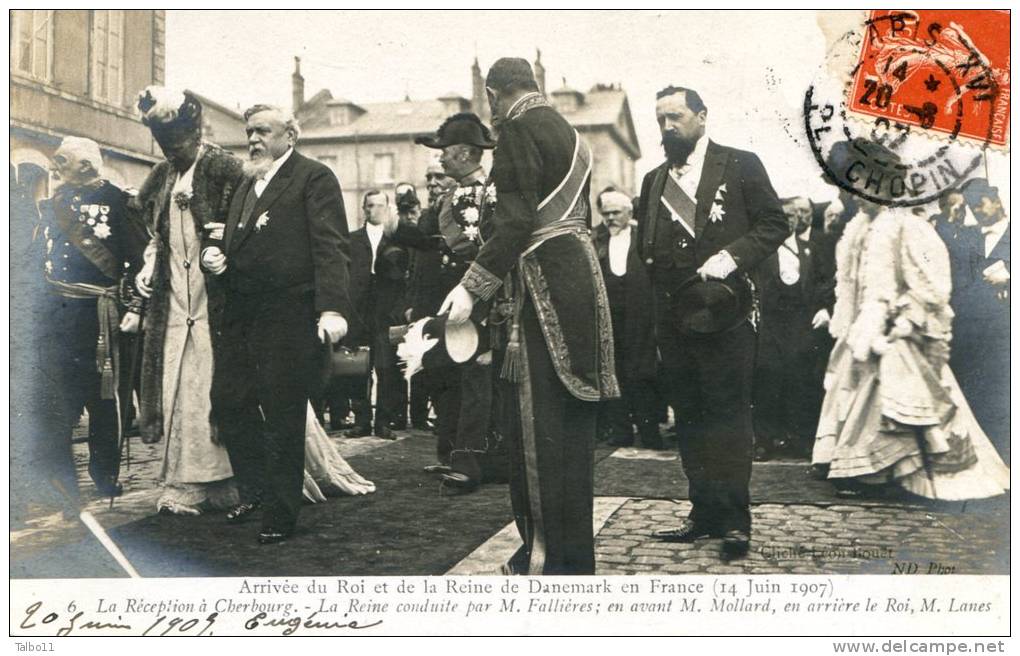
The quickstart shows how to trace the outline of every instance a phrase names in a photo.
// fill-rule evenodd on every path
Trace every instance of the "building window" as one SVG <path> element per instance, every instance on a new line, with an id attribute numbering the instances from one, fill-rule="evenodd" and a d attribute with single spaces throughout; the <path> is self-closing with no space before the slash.
<path id="1" fill-rule="evenodd" d="M 338 160 L 337 156 L 333 155 L 322 155 L 317 158 L 320 162 L 324 164 L 328 167 L 335 173 L 337 172 L 337 168 Z"/>
<path id="2" fill-rule="evenodd" d="M 45 81 L 51 81 L 52 74 L 53 10 L 14 10 L 12 14 L 13 25 L 11 47 L 12 69 L 18 72 L 29 75 Z"/>
<path id="3" fill-rule="evenodd" d="M 95 10 L 93 14 L 91 42 L 92 98 L 118 106 L 123 105 L 123 66 L 124 14 L 123 10 Z"/>
<path id="4" fill-rule="evenodd" d="M 374 155 L 374 180 L 375 184 L 388 184 L 393 182 L 394 178 L 394 155 L 391 153 L 382 153 Z"/>

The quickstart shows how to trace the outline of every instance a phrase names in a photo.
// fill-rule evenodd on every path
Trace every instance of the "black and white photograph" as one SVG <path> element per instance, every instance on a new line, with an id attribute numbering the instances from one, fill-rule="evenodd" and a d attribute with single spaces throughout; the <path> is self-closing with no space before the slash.
<path id="1" fill-rule="evenodd" d="M 1006 9 L 588 10 L 402 9 L 383 10 L 9 9 L 9 556 L 11 636 L 224 635 L 743 635 L 1008 636 L 1010 611 L 1010 11 Z"/>

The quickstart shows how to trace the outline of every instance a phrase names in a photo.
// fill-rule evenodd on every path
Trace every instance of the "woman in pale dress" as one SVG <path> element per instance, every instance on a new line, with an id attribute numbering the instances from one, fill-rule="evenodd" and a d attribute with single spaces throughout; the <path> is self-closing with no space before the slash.
<path id="1" fill-rule="evenodd" d="M 947 363 L 951 344 L 950 271 L 947 250 L 930 223 L 907 208 L 889 209 L 864 200 L 861 211 L 850 222 L 837 248 L 837 300 L 829 329 L 836 341 L 825 378 L 825 396 L 812 461 L 845 494 L 858 494 L 871 485 L 897 485 L 914 494 L 934 499 L 959 500 L 994 497 L 1009 490 L 1009 471 L 974 418 Z"/>
<path id="2" fill-rule="evenodd" d="M 221 238 L 224 217 L 233 192 L 243 179 L 241 162 L 225 151 L 201 140 L 201 105 L 192 94 L 176 94 L 152 86 L 140 96 L 139 105 L 145 123 L 168 159 L 155 167 L 144 184 L 138 199 L 147 212 L 153 236 L 145 254 L 145 264 L 136 281 L 142 293 L 151 296 L 147 310 L 142 372 L 140 425 L 143 440 L 153 443 L 165 438 L 161 472 L 162 490 L 156 506 L 159 511 L 181 514 L 198 514 L 205 508 L 229 509 L 239 502 L 227 450 L 218 441 L 210 419 L 214 345 L 209 310 L 221 301 L 222 291 L 198 264 L 203 243 Z M 306 435 L 306 498 L 314 502 L 325 499 L 324 490 L 358 495 L 374 491 L 374 485 L 351 470 L 319 425 L 309 407 L 310 421 Z"/>

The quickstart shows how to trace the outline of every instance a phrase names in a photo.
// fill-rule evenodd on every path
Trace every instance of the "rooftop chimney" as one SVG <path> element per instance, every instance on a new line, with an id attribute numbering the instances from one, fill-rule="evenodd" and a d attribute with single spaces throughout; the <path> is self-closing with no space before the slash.
<path id="1" fill-rule="evenodd" d="M 304 104 L 304 83 L 305 81 L 300 71 L 300 57 L 294 57 L 295 65 L 294 73 L 292 75 L 292 110 L 295 116 Z"/>
<path id="2" fill-rule="evenodd" d="M 545 94 L 545 70 L 544 66 L 541 62 L 541 53 L 540 49 L 536 49 L 536 59 L 533 66 L 535 78 L 539 88 L 539 93 Z"/>

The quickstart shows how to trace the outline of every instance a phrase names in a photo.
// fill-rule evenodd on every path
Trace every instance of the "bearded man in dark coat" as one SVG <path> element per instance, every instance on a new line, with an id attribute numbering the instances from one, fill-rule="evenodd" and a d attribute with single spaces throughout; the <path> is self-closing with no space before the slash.
<path id="1" fill-rule="evenodd" d="M 707 106 L 694 90 L 671 86 L 657 93 L 656 117 L 663 139 L 667 160 L 645 176 L 638 215 L 641 255 L 650 269 L 656 300 L 657 335 L 662 359 L 672 386 L 671 404 L 677 414 L 682 464 L 690 483 L 691 515 L 679 528 L 663 531 L 657 537 L 670 542 L 689 542 L 702 537 L 723 537 L 722 558 L 742 558 L 749 549 L 751 525 L 749 488 L 753 443 L 751 394 L 756 345 L 754 288 L 758 265 L 774 254 L 789 232 L 787 221 L 761 161 L 755 154 L 715 144 L 706 137 Z M 697 333 L 683 328 L 692 295 L 685 293 L 699 277 L 703 281 L 720 281 L 741 303 L 732 325 Z"/>

